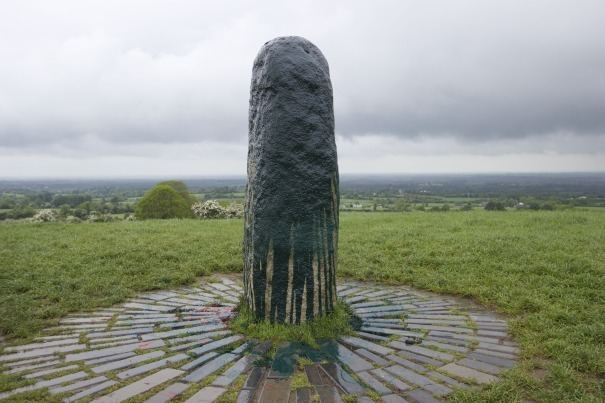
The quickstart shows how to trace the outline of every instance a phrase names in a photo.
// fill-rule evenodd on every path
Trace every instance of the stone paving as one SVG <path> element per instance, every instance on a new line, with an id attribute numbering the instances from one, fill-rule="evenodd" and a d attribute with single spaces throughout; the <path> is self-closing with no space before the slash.
<path id="1" fill-rule="evenodd" d="M 23 393 L 42 389 L 64 401 L 120 402 L 136 397 L 137 401 L 153 402 L 180 401 L 193 402 L 235 401 L 239 403 L 274 402 L 340 402 L 356 397 L 358 402 L 439 402 L 456 388 L 471 388 L 497 381 L 499 376 L 516 364 L 518 348 L 508 335 L 506 322 L 493 314 L 465 302 L 400 286 L 388 286 L 343 280 L 338 287 L 339 298 L 347 302 L 361 321 L 361 327 L 352 335 L 326 342 L 329 359 L 303 361 L 302 367 L 296 363 L 298 379 L 302 375 L 305 380 L 302 384 L 275 366 L 267 355 L 270 344 L 251 341 L 231 332 L 227 326 L 242 290 L 235 277 L 224 276 L 217 280 L 175 290 L 146 293 L 119 306 L 66 317 L 31 343 L 4 347 L 0 356 L 1 373 L 18 375 L 32 383 L 0 394 L 0 399 L 19 399 Z M 292 351 L 292 346 L 279 346 L 276 353 Z M 296 359 L 305 354 L 297 350 Z"/>

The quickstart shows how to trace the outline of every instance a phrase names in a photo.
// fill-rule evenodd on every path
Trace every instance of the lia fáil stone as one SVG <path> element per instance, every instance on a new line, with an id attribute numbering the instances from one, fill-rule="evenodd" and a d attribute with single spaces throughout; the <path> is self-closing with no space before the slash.
<path id="1" fill-rule="evenodd" d="M 291 36 L 276 38 L 264 44 L 254 61 L 250 94 L 249 121 L 248 180 L 246 192 L 244 250 L 244 294 L 247 303 L 257 318 L 279 323 L 302 323 L 317 316 L 332 312 L 336 297 L 336 273 L 338 238 L 339 180 L 335 139 L 332 88 L 327 61 L 319 49 L 305 38 Z"/>

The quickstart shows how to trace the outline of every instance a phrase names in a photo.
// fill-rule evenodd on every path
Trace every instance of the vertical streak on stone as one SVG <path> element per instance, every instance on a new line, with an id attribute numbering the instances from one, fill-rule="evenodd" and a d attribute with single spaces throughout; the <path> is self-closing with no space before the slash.
<path id="1" fill-rule="evenodd" d="M 332 189 L 333 210 L 332 211 L 334 223 L 333 236 L 333 252 L 334 258 L 333 262 L 332 279 L 332 303 L 335 303 L 337 298 L 336 291 L 336 269 L 338 262 L 338 240 L 339 232 L 338 234 L 339 222 L 339 206 L 340 202 L 338 194 L 338 178 L 335 174 L 331 181 Z"/>
<path id="2" fill-rule="evenodd" d="M 323 225 L 323 232 L 322 237 L 324 253 L 325 262 L 324 263 L 324 270 L 323 274 L 324 278 L 324 284 L 326 285 L 326 289 L 324 295 L 324 306 L 327 306 L 329 303 L 330 283 L 329 285 L 330 267 L 330 257 L 328 245 L 328 230 L 326 214 L 325 209 L 322 211 Z"/>
<path id="3" fill-rule="evenodd" d="M 314 318 L 314 307 L 313 305 L 315 288 L 314 283 L 312 267 L 312 252 L 306 251 L 305 253 L 304 260 L 305 282 L 307 294 L 306 297 L 306 301 L 308 301 L 307 307 L 307 311 L 306 318 Z M 308 234 L 309 238 L 312 234 Z"/>
<path id="4" fill-rule="evenodd" d="M 319 301 L 320 301 L 319 294 L 321 290 L 321 283 L 319 277 L 318 264 L 317 257 L 317 253 L 314 249 L 312 260 L 312 274 L 314 289 L 314 296 L 313 300 L 314 316 L 318 316 L 322 311 Z"/>
<path id="5" fill-rule="evenodd" d="M 265 304 L 265 319 L 271 321 L 271 313 L 272 309 L 271 302 L 272 293 L 273 273 L 274 258 L 273 247 L 273 242 L 271 239 L 269 242 L 269 248 L 267 253 L 266 274 Z"/>
<path id="6" fill-rule="evenodd" d="M 253 244 L 245 241 L 243 245 L 244 253 L 244 297 L 248 306 L 253 312 L 256 311 L 255 305 L 254 294 L 253 274 L 254 268 L 254 255 Z M 252 224 L 253 220 L 253 214 L 249 214 L 244 217 L 245 236 L 254 239 L 254 228 Z M 246 188 L 246 205 L 248 205 L 254 198 L 252 187 L 247 185 Z M 254 162 L 248 161 L 248 170 L 251 172 L 255 171 L 252 166 Z"/>
<path id="7" fill-rule="evenodd" d="M 302 298 L 301 305 L 300 309 L 301 313 L 300 323 L 304 323 L 306 320 L 307 307 L 306 288 L 306 281 L 305 283 L 302 292 Z"/>
<path id="8" fill-rule="evenodd" d="M 288 261 L 288 271 L 287 294 L 287 298 L 285 302 L 286 306 L 286 312 L 285 323 L 292 323 L 292 310 L 293 300 L 292 296 L 293 286 L 294 264 L 294 257 L 293 234 L 293 224 L 290 231 L 290 242 L 291 246 L 290 253 Z"/>
<path id="9" fill-rule="evenodd" d="M 325 271 L 325 260 L 323 244 L 323 235 L 321 223 L 321 218 L 320 216 L 318 222 L 317 235 L 318 253 L 320 253 L 319 274 L 319 281 L 322 287 L 321 292 L 319 296 L 320 304 L 322 311 L 325 311 L 325 294 L 326 290 Z"/>
<path id="10" fill-rule="evenodd" d="M 296 305 L 295 301 L 296 301 L 295 295 L 296 291 L 293 287 L 292 292 L 292 298 L 287 302 L 290 307 L 290 316 L 287 323 L 295 323 L 296 317 Z"/>
<path id="11" fill-rule="evenodd" d="M 314 303 L 317 304 L 317 310 L 321 315 L 324 311 L 324 306 L 323 301 L 321 297 L 325 290 L 325 286 L 322 277 L 321 253 L 320 230 L 320 226 L 321 218 L 313 216 L 313 254 L 315 261 L 315 280 L 314 280 L 317 285 L 317 295 L 315 296 Z"/>

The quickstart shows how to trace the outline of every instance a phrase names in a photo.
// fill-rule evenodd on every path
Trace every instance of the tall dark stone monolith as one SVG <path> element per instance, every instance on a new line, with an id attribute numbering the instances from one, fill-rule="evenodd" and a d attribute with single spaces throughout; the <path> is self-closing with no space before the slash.
<path id="1" fill-rule="evenodd" d="M 246 194 L 244 248 L 244 290 L 246 301 L 258 318 L 280 323 L 301 323 L 312 318 L 332 311 L 336 298 L 336 276 L 338 236 L 339 182 L 335 139 L 332 91 L 328 63 L 319 49 L 306 39 L 299 37 L 279 37 L 264 44 L 254 61 L 250 96 L 249 121 L 248 180 Z"/>

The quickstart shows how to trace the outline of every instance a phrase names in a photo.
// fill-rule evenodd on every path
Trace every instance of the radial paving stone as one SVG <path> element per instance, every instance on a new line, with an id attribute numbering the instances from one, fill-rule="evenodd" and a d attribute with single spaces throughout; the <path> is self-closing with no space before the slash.
<path id="1" fill-rule="evenodd" d="M 351 281 L 341 282 L 338 287 L 339 295 L 362 321 L 358 330 L 333 342 L 334 354 L 303 368 L 311 386 L 293 391 L 288 378 L 272 378 L 270 368 L 255 366 L 270 347 L 270 343 L 257 343 L 229 330 L 226 323 L 234 314 L 233 309 L 242 290 L 238 277 L 226 275 L 211 282 L 203 281 L 197 286 L 167 291 L 146 292 L 115 307 L 69 315 L 43 335 L 26 344 L 3 347 L 0 357 L 0 372 L 28 379 L 31 384 L 1 393 L 0 398 L 19 398 L 20 394 L 45 389 L 67 402 L 81 399 L 102 402 L 135 398 L 152 402 L 179 401 L 212 402 L 240 383 L 234 381 L 241 376 L 246 380 L 237 395 L 238 403 L 257 403 L 262 401 L 321 402 L 341 402 L 346 395 L 356 395 L 358 402 L 370 402 L 369 396 L 379 396 L 382 402 L 417 402 L 444 401 L 452 390 L 496 382 L 503 372 L 513 367 L 517 361 L 518 347 L 508 334 L 506 321 L 472 304 L 401 286 L 388 286 Z"/>

